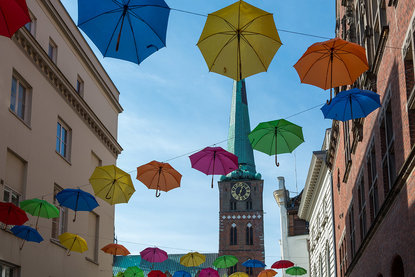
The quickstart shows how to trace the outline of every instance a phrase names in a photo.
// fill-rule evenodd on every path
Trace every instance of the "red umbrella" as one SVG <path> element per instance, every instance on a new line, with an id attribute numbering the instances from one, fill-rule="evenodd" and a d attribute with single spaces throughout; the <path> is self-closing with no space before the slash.
<path id="1" fill-rule="evenodd" d="M 28 218 L 24 210 L 11 203 L 0 203 L 0 222 L 2 222 L 7 225 L 23 225 L 27 220 L 28 222 Z"/>
<path id="2" fill-rule="evenodd" d="M 153 270 L 149 272 L 147 276 L 150 277 L 166 277 L 166 274 L 159 270 Z"/>
<path id="3" fill-rule="evenodd" d="M 238 157 L 220 147 L 207 147 L 202 150 L 190 156 L 189 157 L 191 161 L 192 167 L 208 175 L 212 175 L 212 189 L 213 187 L 213 175 L 225 175 L 233 171 L 238 169 Z"/>
<path id="4" fill-rule="evenodd" d="M 154 263 L 156 262 L 157 263 L 167 260 L 168 256 L 166 252 L 156 247 L 149 247 L 140 252 L 140 254 L 141 258 L 149 262 Z"/>
<path id="5" fill-rule="evenodd" d="M 290 262 L 292 261 L 287 260 L 280 260 L 276 262 L 270 267 L 273 268 L 280 269 L 284 268 L 288 268 L 294 266 L 294 263 Z"/>
<path id="6" fill-rule="evenodd" d="M 0 1 L 0 35 L 5 36 L 11 38 L 14 33 L 23 26 L 27 23 L 31 21 L 28 11 L 27 5 L 25 0 L 6 0 L 4 1 Z"/>

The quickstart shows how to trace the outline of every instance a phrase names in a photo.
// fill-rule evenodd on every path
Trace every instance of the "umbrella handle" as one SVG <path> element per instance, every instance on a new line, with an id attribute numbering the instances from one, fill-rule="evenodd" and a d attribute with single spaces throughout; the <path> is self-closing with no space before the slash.
<path id="1" fill-rule="evenodd" d="M 278 168 L 280 164 L 279 163 L 277 160 L 277 155 L 275 155 L 275 163 Z"/>
<path id="2" fill-rule="evenodd" d="M 77 213 L 77 211 L 75 211 L 75 215 L 73 221 L 74 223 L 76 221 Z"/>
<path id="3" fill-rule="evenodd" d="M 211 187 L 213 190 L 213 175 L 212 175 Z"/>
<path id="4" fill-rule="evenodd" d="M 22 249 L 24 245 L 26 240 L 23 240 L 23 241 L 20 247 L 19 246 L 19 250 L 23 250 Z"/>
<path id="5" fill-rule="evenodd" d="M 156 190 L 156 194 L 155 195 L 156 197 L 160 197 L 161 194 L 158 188 Z"/>

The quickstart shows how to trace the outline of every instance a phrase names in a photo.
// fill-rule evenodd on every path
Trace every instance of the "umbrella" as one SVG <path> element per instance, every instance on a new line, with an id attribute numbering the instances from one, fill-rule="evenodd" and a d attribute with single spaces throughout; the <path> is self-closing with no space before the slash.
<path id="1" fill-rule="evenodd" d="M 252 259 L 250 259 L 241 264 L 246 267 L 260 268 L 264 268 L 266 265 L 262 262 L 258 260 Z"/>
<path id="2" fill-rule="evenodd" d="M 124 272 L 118 272 L 116 276 L 117 277 L 124 277 Z"/>
<path id="3" fill-rule="evenodd" d="M 43 239 L 41 235 L 39 234 L 37 230 L 31 227 L 27 226 L 14 226 L 11 230 L 12 233 L 16 236 L 24 240 L 23 241 L 23 242 L 21 246 L 20 245 L 20 250 L 23 248 L 25 241 L 30 241 L 39 243 L 44 240 Z"/>
<path id="4" fill-rule="evenodd" d="M 306 269 L 305 269 L 301 267 L 293 266 L 295 267 L 288 268 L 286 271 L 287 274 L 292 275 L 303 275 L 307 273 Z"/>
<path id="5" fill-rule="evenodd" d="M 213 265 L 217 268 L 228 268 L 234 266 L 236 263 L 237 265 L 238 260 L 235 256 L 231 255 L 225 255 L 218 257 L 213 263 Z"/>
<path id="6" fill-rule="evenodd" d="M 154 263 L 159 263 L 164 261 L 167 260 L 168 256 L 166 252 L 163 250 L 156 247 L 148 247 L 140 252 L 140 254 L 141 258 L 149 262 Z"/>
<path id="7" fill-rule="evenodd" d="M 65 232 L 58 237 L 60 242 L 63 246 L 67 248 L 67 255 L 69 256 L 71 251 L 79 252 L 80 253 L 84 252 L 88 249 L 86 241 L 81 237 L 75 234 Z"/>
<path id="8" fill-rule="evenodd" d="M 170 164 L 154 161 L 150 162 L 137 168 L 137 179 L 140 181 L 150 189 L 156 189 L 156 197 L 159 197 L 160 195 L 159 191 L 164 191 L 166 192 L 172 189 L 179 187 L 182 175 L 173 168 Z"/>
<path id="9" fill-rule="evenodd" d="M 258 277 L 272 277 L 276 275 L 277 273 L 277 272 L 271 269 L 267 269 L 262 271 L 258 274 Z"/>
<path id="10" fill-rule="evenodd" d="M 236 272 L 228 276 L 231 277 L 249 277 L 249 275 L 247 273 L 243 272 Z"/>
<path id="11" fill-rule="evenodd" d="M 313 85 L 325 89 L 330 89 L 330 102 L 332 97 L 332 88 L 340 86 L 353 84 L 358 77 L 369 68 L 368 65 L 365 49 L 360 45 L 337 38 L 312 44 L 294 66 L 300 78 L 301 82 Z"/>
<path id="12" fill-rule="evenodd" d="M 293 267 L 294 265 L 295 264 L 288 260 L 280 260 L 276 262 L 270 267 L 272 268 L 279 269 Z"/>
<path id="13" fill-rule="evenodd" d="M 11 38 L 15 32 L 27 23 L 31 21 L 29 14 L 27 5 L 25 0 L 9 0 L 5 1 L 0 1 L 0 9 L 1 13 L 0 20 L 0 35 L 5 36 Z"/>
<path id="14" fill-rule="evenodd" d="M 191 252 L 185 255 L 180 258 L 180 264 L 181 264 L 187 267 L 195 267 L 200 265 L 206 261 L 206 259 L 205 255 L 203 255 L 197 252 Z"/>
<path id="15" fill-rule="evenodd" d="M 208 267 L 210 268 L 205 268 L 201 270 L 198 276 L 199 277 L 219 277 L 219 273 L 215 269 Z"/>
<path id="16" fill-rule="evenodd" d="M 124 276 L 127 277 L 144 277 L 144 272 L 139 267 L 135 266 L 130 266 L 132 267 L 128 267 L 124 272 Z"/>
<path id="17" fill-rule="evenodd" d="M 257 125 L 257 126 L 248 136 L 253 149 L 260 151 L 269 155 L 275 155 L 275 160 L 277 167 L 279 164 L 277 161 L 277 154 L 286 153 L 290 153 L 299 145 L 304 142 L 304 139 L 302 131 L 302 127 L 296 125 L 284 119 L 279 119 L 281 120 L 276 120 L 267 122 L 263 122 Z"/>
<path id="18" fill-rule="evenodd" d="M 162 48 L 166 46 L 166 36 L 167 26 L 170 9 L 164 0 L 78 0 L 78 25 L 88 36 L 98 48 L 104 57 L 108 56 L 133 62 L 139 64 L 150 55 Z"/>
<path id="19" fill-rule="evenodd" d="M 339 92 L 333 99 L 331 105 L 325 104 L 321 109 L 325 118 L 328 118 L 343 121 L 347 121 L 351 119 L 355 119 L 365 117 L 373 111 L 381 106 L 380 101 L 380 97 L 377 93 L 367 90 L 363 90 L 356 88 L 352 88 L 354 89 Z"/>
<path id="20" fill-rule="evenodd" d="M 225 175 L 239 168 L 238 163 L 238 157 L 220 147 L 207 147 L 202 150 L 189 156 L 192 166 L 192 167 L 208 175 L 212 175 L 212 183 L 211 185 L 213 189 L 213 175 Z"/>
<path id="21" fill-rule="evenodd" d="M 77 211 L 91 211 L 99 206 L 94 196 L 89 193 L 79 189 L 65 189 L 56 194 L 56 198 L 61 206 L 69 208 L 75 211 L 75 215 L 73 221 L 75 223 Z"/>
<path id="22" fill-rule="evenodd" d="M 103 247 L 101 250 L 104 252 L 115 256 L 118 255 L 126 256 L 130 254 L 130 253 L 123 245 L 111 243 Z"/>
<path id="23" fill-rule="evenodd" d="M 55 206 L 44 200 L 40 200 L 40 199 L 35 198 L 29 200 L 21 201 L 20 204 L 21 209 L 22 209 L 30 214 L 34 216 L 37 216 L 36 225 L 36 230 L 38 223 L 39 217 L 51 219 L 49 218 L 55 218 L 59 217 L 59 211 Z"/>
<path id="24" fill-rule="evenodd" d="M 153 270 L 149 272 L 147 276 L 148 277 L 166 277 L 166 274 L 159 270 Z"/>
<path id="25" fill-rule="evenodd" d="M 28 218 L 24 210 L 23 210 L 12 203 L 6 203 L 0 202 L 0 222 L 4 223 L 6 225 L 4 229 L 6 229 L 7 225 L 23 225 L 27 220 L 28 222 Z"/>
<path id="26" fill-rule="evenodd" d="M 179 271 L 174 272 L 173 277 L 192 277 L 190 273 L 186 271 L 181 270 Z M 200 277 L 200 275 L 198 276 Z"/>
<path id="27" fill-rule="evenodd" d="M 238 81 L 249 76 L 266 71 L 274 56 L 279 48 L 282 44 L 279 37 L 272 14 L 257 8 L 243 1 L 239 1 L 231 5 L 208 15 L 204 28 L 197 44 L 210 70 Z"/>
<path id="28" fill-rule="evenodd" d="M 132 195 L 135 191 L 130 175 L 114 165 L 108 165 L 106 166 L 96 167 L 89 180 L 89 181 L 93 188 L 95 195 L 99 197 L 107 202 L 112 205 L 119 203 L 127 203 Z"/>

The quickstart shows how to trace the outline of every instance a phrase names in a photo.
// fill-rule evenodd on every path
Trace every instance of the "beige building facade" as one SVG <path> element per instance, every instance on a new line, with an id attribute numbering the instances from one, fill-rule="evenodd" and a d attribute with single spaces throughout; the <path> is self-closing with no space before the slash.
<path id="1" fill-rule="evenodd" d="M 0 36 L 0 201 L 19 203 L 24 199 L 41 198 L 58 205 L 54 195 L 62 189 L 79 187 L 84 190 L 92 193 L 92 188 L 87 182 L 95 166 L 115 164 L 118 155 L 123 150 L 117 141 L 118 114 L 123 111 L 118 101 L 119 92 L 86 42 L 60 1 L 56 0 L 26 0 L 33 20 L 14 35 L 12 40 Z M 40 243 L 27 242 L 20 251 L 21 240 L 7 230 L 0 230 L 0 277 L 48 276 L 52 277 L 78 276 L 112 276 L 112 256 L 101 252 L 100 248 L 114 240 L 114 207 L 97 198 L 99 205 L 93 212 L 78 212 L 76 221 L 73 222 L 74 212 L 58 206 L 61 212 L 60 217 L 56 219 L 39 219 L 38 230 L 44 240 Z M 61 246 L 57 238 L 63 232 L 75 233 L 85 238 L 89 249 L 83 253 L 72 253 L 68 256 L 65 248 Z M 35 226 L 36 218 L 29 215 L 29 221 L 26 225 Z"/>

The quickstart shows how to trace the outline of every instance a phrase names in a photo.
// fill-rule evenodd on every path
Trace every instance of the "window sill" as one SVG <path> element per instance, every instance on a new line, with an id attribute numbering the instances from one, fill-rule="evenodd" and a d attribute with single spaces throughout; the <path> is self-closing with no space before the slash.
<path id="1" fill-rule="evenodd" d="M 50 238 L 50 242 L 60 247 L 65 250 L 67 250 L 67 248 L 62 245 L 59 240 L 54 238 Z"/>
<path id="2" fill-rule="evenodd" d="M 22 119 L 22 118 L 17 115 L 14 111 L 9 108 L 10 113 L 12 114 L 21 122 L 30 130 L 32 130 L 30 124 Z"/>
<path id="3" fill-rule="evenodd" d="M 60 153 L 55 150 L 55 153 L 61 158 L 65 161 L 71 166 L 72 165 L 70 161 L 66 158 L 60 154 Z"/>
<path id="4" fill-rule="evenodd" d="M 88 257 L 85 257 L 85 261 L 86 260 L 98 266 L 99 266 L 99 263 L 96 261 Z"/>

